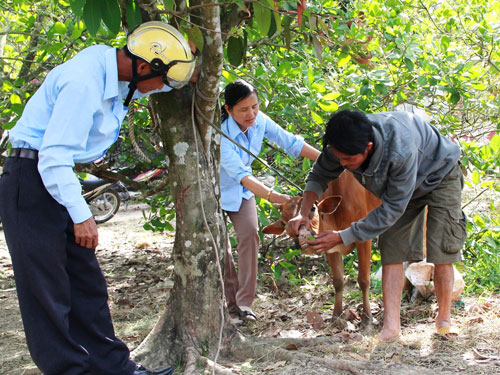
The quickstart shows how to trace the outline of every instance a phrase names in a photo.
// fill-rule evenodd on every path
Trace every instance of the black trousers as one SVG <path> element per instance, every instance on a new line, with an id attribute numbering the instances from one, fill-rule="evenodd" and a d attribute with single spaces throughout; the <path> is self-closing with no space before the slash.
<path id="1" fill-rule="evenodd" d="M 130 360 L 128 347 L 115 336 L 108 305 L 108 297 L 105 279 L 96 259 L 95 251 L 75 244 L 73 223 L 65 207 L 56 202 L 44 187 L 37 168 L 37 160 L 9 157 L 6 161 L 0 183 L 0 215 L 13 266 L 20 308 L 28 345 L 33 360 L 44 374 L 71 375 L 81 374 L 104 375 L 126 375 L 134 373 L 135 363 Z"/>

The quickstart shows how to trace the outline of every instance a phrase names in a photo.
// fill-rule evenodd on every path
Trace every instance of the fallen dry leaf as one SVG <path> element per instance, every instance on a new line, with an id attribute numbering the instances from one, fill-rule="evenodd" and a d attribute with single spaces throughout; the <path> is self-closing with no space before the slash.
<path id="1" fill-rule="evenodd" d="M 475 317 L 468 320 L 469 325 L 470 324 L 477 323 L 483 323 L 484 321 L 485 320 L 481 317 Z"/>
<path id="2" fill-rule="evenodd" d="M 264 371 L 268 371 L 273 370 L 279 367 L 282 367 L 286 365 L 286 361 L 280 361 L 278 362 L 277 362 L 268 366 L 264 369 Z"/>
<path id="3" fill-rule="evenodd" d="M 323 319 L 320 313 L 316 311 L 310 311 L 306 313 L 306 319 L 308 323 L 310 323 L 313 328 L 313 329 L 318 330 L 325 328 L 325 324 Z"/>
<path id="4" fill-rule="evenodd" d="M 368 360 L 364 357 L 356 353 L 349 352 L 348 354 L 353 358 L 360 361 L 366 361 Z"/>
<path id="5" fill-rule="evenodd" d="M 346 309 L 342 314 L 343 319 L 347 320 L 348 321 L 359 320 L 357 321 L 361 320 L 359 315 L 353 310 L 351 309 Z"/>
<path id="6" fill-rule="evenodd" d="M 489 360 L 493 358 L 486 356 L 485 356 L 481 354 L 475 349 L 473 349 L 473 355 L 475 360 Z"/>

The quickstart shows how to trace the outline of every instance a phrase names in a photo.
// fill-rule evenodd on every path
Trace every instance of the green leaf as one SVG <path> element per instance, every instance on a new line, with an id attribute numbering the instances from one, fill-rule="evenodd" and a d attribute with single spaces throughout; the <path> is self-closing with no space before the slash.
<path id="1" fill-rule="evenodd" d="M 278 263 L 274 268 L 274 278 L 277 280 L 281 279 L 282 275 L 282 268 Z"/>
<path id="2" fill-rule="evenodd" d="M 342 94 L 335 92 L 331 93 L 329 93 L 323 96 L 321 99 L 325 101 L 331 101 L 337 99 Z"/>
<path id="3" fill-rule="evenodd" d="M 235 66 L 239 66 L 241 64 L 244 53 L 244 43 L 241 37 L 233 37 L 233 36 L 228 39 L 227 46 L 227 56 L 230 63 Z"/>
<path id="4" fill-rule="evenodd" d="M 133 29 L 138 25 L 142 23 L 142 19 L 141 10 L 135 0 L 128 0 L 127 6 L 126 9 L 126 17 L 128 25 L 129 30 Z"/>
<path id="5" fill-rule="evenodd" d="M 340 54 L 340 57 L 337 65 L 339 66 L 337 67 L 341 67 L 348 63 L 351 59 L 351 56 L 346 54 Z"/>
<path id="6" fill-rule="evenodd" d="M 500 135 L 496 134 L 491 138 L 490 143 L 490 147 L 495 151 L 499 151 L 500 149 Z"/>
<path id="7" fill-rule="evenodd" d="M 308 68 L 307 76 L 309 83 L 310 84 L 314 83 L 315 79 L 314 73 L 312 68 L 310 65 Z"/>
<path id="8" fill-rule="evenodd" d="M 67 29 L 66 25 L 60 22 L 56 22 L 53 26 L 53 30 L 55 34 L 63 35 L 66 34 Z"/>
<path id="9" fill-rule="evenodd" d="M 271 22 L 269 30 L 267 34 L 267 37 L 271 38 L 276 32 L 277 30 L 275 18 L 273 15 L 270 19 L 271 19 Z M 274 12 L 271 11 L 272 15 Z"/>
<path id="10" fill-rule="evenodd" d="M 472 182 L 476 185 L 478 185 L 480 181 L 480 175 L 478 171 L 476 170 L 478 169 L 474 169 L 473 173 L 472 174 Z"/>
<path id="11" fill-rule="evenodd" d="M 285 77 L 289 74 L 292 69 L 292 66 L 290 62 L 286 60 L 283 60 L 285 61 L 281 62 L 277 69 L 277 73 L 278 77 Z"/>
<path id="12" fill-rule="evenodd" d="M 478 90 L 482 91 L 486 89 L 486 85 L 482 82 L 474 82 L 476 83 L 472 83 L 472 86 L 477 90 Z"/>
<path id="13" fill-rule="evenodd" d="M 11 94 L 10 96 L 10 100 L 11 104 L 21 104 L 21 97 L 20 99 L 19 95 L 15 94 Z"/>
<path id="14" fill-rule="evenodd" d="M 406 57 L 405 56 L 404 61 L 406 66 L 409 71 L 413 71 L 414 69 L 414 64 L 412 60 Z"/>
<path id="15" fill-rule="evenodd" d="M 165 10 L 174 10 L 175 8 L 175 4 L 174 0 L 164 0 L 164 4 Z"/>
<path id="16" fill-rule="evenodd" d="M 313 15 L 312 14 L 309 18 L 309 25 L 310 31 L 316 31 L 318 22 L 318 20 L 317 16 Z"/>
<path id="17" fill-rule="evenodd" d="M 4 92 L 8 92 L 13 90 L 14 86 L 13 85 L 10 81 L 4 80 L 2 83 L 2 89 Z"/>
<path id="18" fill-rule="evenodd" d="M 282 24 L 281 17 L 279 12 L 272 12 L 273 15 L 277 33 L 280 34 L 281 34 L 282 28 Z"/>
<path id="19" fill-rule="evenodd" d="M 421 86 L 425 86 L 427 83 L 427 78 L 424 76 L 419 76 L 417 79 L 417 83 Z"/>
<path id="20" fill-rule="evenodd" d="M 443 35 L 441 38 L 441 50 L 444 52 L 446 52 L 448 48 L 450 43 L 450 39 L 447 35 Z"/>
<path id="21" fill-rule="evenodd" d="M 71 39 L 75 40 L 79 38 L 82 34 L 85 28 L 85 26 L 83 22 L 82 21 L 78 21 L 74 24 L 72 32 Z"/>
<path id="22" fill-rule="evenodd" d="M 334 102 L 329 102 L 328 104 L 324 104 L 320 102 L 320 103 L 317 104 L 325 111 L 328 112 L 333 112 L 337 111 L 338 107 L 338 104 Z"/>
<path id="23" fill-rule="evenodd" d="M 116 34 L 120 31 L 121 21 L 121 12 L 117 0 L 105 0 L 101 3 L 102 9 L 102 18 L 105 24 L 112 33 Z"/>
<path id="24" fill-rule="evenodd" d="M 70 5 L 72 10 L 75 15 L 79 18 L 82 16 L 83 9 L 86 2 L 86 0 L 69 0 Z"/>
<path id="25" fill-rule="evenodd" d="M 87 0 L 84 7 L 83 12 L 83 19 L 88 30 L 91 35 L 96 35 L 99 29 L 101 20 L 101 4 L 100 0 Z"/>
<path id="26" fill-rule="evenodd" d="M 303 252 L 300 250 L 295 250 L 284 254 L 284 256 L 287 260 L 291 260 L 294 257 L 301 254 Z M 281 264 L 284 262 L 279 263 Z"/>
<path id="27" fill-rule="evenodd" d="M 481 228 L 482 229 L 486 228 L 485 227 L 485 223 L 484 221 L 480 216 L 476 215 L 475 217 L 474 215 L 474 220 L 475 224 Z"/>
<path id="28" fill-rule="evenodd" d="M 258 25 L 260 35 L 263 37 L 267 36 L 271 25 L 271 12 L 269 9 L 265 8 L 259 3 L 254 3 L 253 5 L 254 11 L 254 15 Z"/>
<path id="29" fill-rule="evenodd" d="M 194 26 L 190 28 L 185 30 L 188 36 L 189 40 L 191 40 L 196 46 L 200 52 L 202 52 L 204 47 L 204 42 L 203 35 L 199 27 L 195 25 Z"/>
<path id="30" fill-rule="evenodd" d="M 448 94 L 447 98 L 449 102 L 455 105 L 456 104 L 459 102 L 461 97 L 460 94 L 457 89 L 453 88 L 452 88 L 448 91 L 449 95 Z"/>
<path id="31" fill-rule="evenodd" d="M 281 261 L 279 264 L 285 268 L 289 271 L 291 272 L 295 271 L 297 267 L 294 265 L 290 263 L 285 261 Z"/>
<path id="32" fill-rule="evenodd" d="M 312 35 L 312 37 L 314 49 L 316 56 L 320 62 L 321 64 L 323 61 L 323 48 L 320 42 L 316 36 L 314 35 Z"/>
<path id="33" fill-rule="evenodd" d="M 319 125 L 323 124 L 324 122 L 323 118 L 316 113 L 317 112 L 311 111 L 311 116 L 314 122 Z M 304 160 L 306 160 L 305 157 Z"/>
<path id="34" fill-rule="evenodd" d="M 65 47 L 65 44 L 61 42 L 57 43 L 53 43 L 48 46 L 46 50 L 47 52 L 51 54 L 56 55 Z"/>

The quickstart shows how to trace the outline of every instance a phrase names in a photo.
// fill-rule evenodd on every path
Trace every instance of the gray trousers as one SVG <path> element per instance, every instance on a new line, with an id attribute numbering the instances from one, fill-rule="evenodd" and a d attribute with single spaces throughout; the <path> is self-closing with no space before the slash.
<path id="1" fill-rule="evenodd" d="M 253 197 L 248 200 L 243 199 L 239 212 L 226 212 L 234 226 L 238 243 L 237 249 L 238 255 L 238 272 L 231 251 L 231 246 L 228 239 L 226 248 L 224 266 L 224 280 L 225 294 L 229 312 L 234 315 L 238 312 L 238 306 L 251 306 L 255 296 L 257 278 L 259 241 L 258 230 L 258 223 L 255 198 Z"/>

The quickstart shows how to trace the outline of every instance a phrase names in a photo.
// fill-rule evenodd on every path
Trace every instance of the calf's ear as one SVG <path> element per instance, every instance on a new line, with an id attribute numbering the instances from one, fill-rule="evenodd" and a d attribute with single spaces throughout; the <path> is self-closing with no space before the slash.
<path id="1" fill-rule="evenodd" d="M 331 196 L 322 200 L 318 205 L 318 209 L 320 213 L 329 214 L 331 214 L 336 211 L 342 200 L 342 196 Z"/>
<path id="2" fill-rule="evenodd" d="M 266 226 L 262 229 L 262 232 L 265 234 L 271 234 L 278 235 L 282 234 L 285 228 L 285 226 L 282 221 L 277 221 L 273 223 Z"/>

